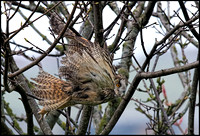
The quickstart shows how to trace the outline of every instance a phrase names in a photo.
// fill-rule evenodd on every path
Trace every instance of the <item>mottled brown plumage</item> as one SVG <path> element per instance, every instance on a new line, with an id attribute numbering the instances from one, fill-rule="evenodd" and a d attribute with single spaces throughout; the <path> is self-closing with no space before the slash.
<path id="1" fill-rule="evenodd" d="M 42 70 L 41 69 L 37 78 L 32 78 L 37 84 L 33 83 L 35 87 L 33 90 L 34 95 L 41 99 L 38 103 L 44 107 L 38 112 L 43 115 L 52 110 L 59 109 L 76 104 L 84 104 L 95 105 L 103 103 L 108 101 L 114 98 L 118 93 L 119 83 L 121 77 L 115 74 L 115 71 L 108 53 L 105 49 L 101 48 L 97 43 L 93 43 L 82 37 L 75 35 L 69 28 L 65 34 L 66 37 L 71 39 L 70 43 L 65 54 L 66 56 L 62 58 L 61 63 L 64 65 L 59 68 L 59 74 L 65 81 L 55 77 Z M 53 14 L 50 19 L 50 23 L 53 31 L 57 34 L 59 34 L 59 29 L 63 28 L 63 23 Z"/>

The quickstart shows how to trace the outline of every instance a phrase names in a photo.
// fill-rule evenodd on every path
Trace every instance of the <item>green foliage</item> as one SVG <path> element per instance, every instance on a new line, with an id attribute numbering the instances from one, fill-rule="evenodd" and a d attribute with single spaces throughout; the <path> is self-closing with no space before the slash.
<path id="1" fill-rule="evenodd" d="M 12 109 L 9 107 L 9 103 L 8 103 L 4 100 L 3 104 L 4 102 L 4 106 L 8 115 L 14 116 Z"/>
<path id="2" fill-rule="evenodd" d="M 173 46 L 173 50 L 176 54 L 177 55 L 178 54 L 177 50 L 175 46 Z"/>
<path id="3" fill-rule="evenodd" d="M 31 90 L 32 89 L 36 87 L 32 84 L 30 83 L 32 82 L 28 82 L 28 86 Z"/>
<path id="4" fill-rule="evenodd" d="M 107 110 L 103 116 L 99 125 L 99 128 L 96 134 L 100 134 L 100 133 L 104 128 L 110 119 L 113 115 L 119 104 L 121 102 L 121 98 L 115 98 L 117 99 L 113 99 L 113 100 L 108 102 L 108 105 Z"/>
<path id="5" fill-rule="evenodd" d="M 41 34 L 42 39 L 44 40 L 48 39 L 47 38 L 45 35 Z"/>
<path id="6" fill-rule="evenodd" d="M 61 125 L 60 125 L 63 130 L 67 129 L 66 128 L 66 123 L 62 121 Z"/>
<path id="7" fill-rule="evenodd" d="M 16 128 L 21 131 L 22 131 L 22 130 L 19 124 L 15 118 L 13 121 L 13 126 L 15 126 L 15 128 Z"/>
<path id="8" fill-rule="evenodd" d="M 33 127 L 33 128 L 35 132 L 39 132 L 40 129 L 36 126 Z"/>
<path id="9" fill-rule="evenodd" d="M 166 83 L 165 82 L 165 80 L 163 78 L 162 81 L 160 77 L 157 78 L 157 82 L 158 86 L 157 84 L 157 90 L 159 94 L 162 92 L 162 84 Z"/>
<path id="10" fill-rule="evenodd" d="M 152 119 L 152 116 L 149 114 L 139 106 L 136 108 L 135 109 L 146 116 L 147 118 Z"/>
<path id="11" fill-rule="evenodd" d="M 62 45 L 57 45 L 56 44 L 55 49 L 61 52 L 64 52 L 64 49 Z"/>
<path id="12" fill-rule="evenodd" d="M 13 126 L 19 130 L 22 131 L 22 130 L 18 122 L 17 121 L 17 117 L 13 112 L 9 105 L 9 103 L 7 103 L 4 99 L 4 107 L 8 115 L 12 118 L 13 122 Z"/>
<path id="13" fill-rule="evenodd" d="M 112 44 L 108 46 L 108 50 L 109 50 L 109 52 L 112 52 L 115 49 L 115 52 L 121 48 L 119 46 L 116 48 L 116 46 L 114 46 L 114 44 Z M 116 49 L 115 48 L 116 48 Z"/>

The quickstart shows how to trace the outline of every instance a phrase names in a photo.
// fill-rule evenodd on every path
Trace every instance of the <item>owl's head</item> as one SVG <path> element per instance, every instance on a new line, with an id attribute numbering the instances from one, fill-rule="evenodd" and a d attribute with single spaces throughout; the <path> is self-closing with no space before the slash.
<path id="1" fill-rule="evenodd" d="M 116 75 L 114 80 L 115 86 L 115 90 L 114 90 L 117 96 L 119 96 L 124 93 L 125 93 L 126 89 L 126 85 L 127 87 L 126 82 L 126 81 L 124 77 L 123 76 L 118 74 L 119 75 Z"/>

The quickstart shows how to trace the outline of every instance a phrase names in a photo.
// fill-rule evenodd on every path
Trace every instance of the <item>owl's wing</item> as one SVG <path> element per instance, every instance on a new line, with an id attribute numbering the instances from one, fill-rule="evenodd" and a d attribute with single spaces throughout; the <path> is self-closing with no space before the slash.
<path id="1" fill-rule="evenodd" d="M 81 102 L 86 101 L 90 101 L 98 101 L 97 99 L 101 100 L 103 103 L 102 99 L 106 98 L 110 98 L 112 96 L 109 94 L 114 94 L 113 92 L 115 88 L 115 82 L 114 84 L 115 77 L 115 73 L 110 57 L 108 53 L 105 49 L 101 48 L 99 44 L 90 42 L 90 41 L 78 35 L 77 35 L 69 29 L 67 29 L 64 35 L 66 37 L 69 39 L 68 42 L 67 51 L 66 49 L 65 54 L 66 56 L 62 58 L 61 63 L 64 65 L 60 67 L 59 72 L 60 76 L 68 80 L 69 80 L 75 84 L 79 87 L 79 90 L 75 92 L 72 99 L 75 100 L 75 99 L 80 102 L 81 101 L 79 98 L 76 94 L 80 93 L 85 94 L 87 94 L 83 96 L 91 96 L 96 100 L 92 100 L 88 98 L 87 97 L 88 100 L 85 98 Z M 52 29 L 55 34 L 59 35 L 65 24 L 62 21 L 56 14 L 52 14 L 50 18 L 50 24 Z M 103 97 L 101 96 L 103 93 Z"/>
<path id="2" fill-rule="evenodd" d="M 43 106 L 43 109 L 38 113 L 41 113 L 43 115 L 48 112 L 52 110 L 58 109 L 70 102 L 71 98 L 71 95 L 73 91 L 73 84 L 69 81 L 64 81 L 60 79 L 55 77 L 48 73 L 42 70 L 41 69 L 37 78 L 30 78 L 36 82 L 36 83 L 31 82 L 34 86 L 34 88 L 32 90 L 33 94 L 37 97 L 40 98 L 39 104 Z"/>
<path id="3" fill-rule="evenodd" d="M 82 73 L 83 71 L 82 70 L 90 68 L 95 69 L 94 72 L 96 71 L 102 73 L 102 69 L 111 79 L 112 80 L 114 80 L 115 73 L 110 57 L 105 49 L 101 48 L 98 44 L 90 42 L 90 41 L 80 36 L 78 36 L 68 28 L 64 34 L 64 36 L 71 40 L 67 49 L 67 52 L 65 52 L 66 55 L 61 62 L 66 66 L 61 67 L 60 70 L 60 75 L 64 78 L 69 78 L 75 82 L 77 78 L 78 79 L 79 74 L 84 74 Z M 51 13 L 50 20 L 49 22 L 54 33 L 58 35 L 64 27 L 65 24 L 62 18 L 60 17 L 55 13 Z"/>
<path id="4" fill-rule="evenodd" d="M 87 40 L 88 44 L 84 45 L 80 42 L 75 45 L 69 45 L 66 52 L 65 51 L 66 56 L 62 58 L 61 63 L 65 66 L 61 66 L 59 72 L 61 76 L 67 79 L 74 81 L 74 80 L 78 82 L 84 83 L 92 81 L 103 82 L 104 82 L 102 87 L 112 86 L 111 89 L 113 88 L 113 83 L 115 75 L 113 74 L 115 73 L 111 61 L 107 52 L 98 45 L 94 44 Z"/>
<path id="5" fill-rule="evenodd" d="M 94 42 L 93 46 L 90 47 L 92 51 L 92 53 L 91 51 L 92 55 L 98 64 L 104 71 L 111 76 L 112 80 L 114 80 L 115 74 L 115 68 L 113 67 L 111 59 L 109 54 L 108 51 L 100 47 L 100 45 L 99 45 L 95 43 Z"/>

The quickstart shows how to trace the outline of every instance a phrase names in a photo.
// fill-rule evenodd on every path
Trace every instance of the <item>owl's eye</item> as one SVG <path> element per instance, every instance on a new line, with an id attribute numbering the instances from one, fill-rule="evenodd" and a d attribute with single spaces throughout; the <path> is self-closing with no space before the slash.
<path id="1" fill-rule="evenodd" d="M 119 83 L 117 83 L 116 86 L 119 87 L 122 85 Z"/>

